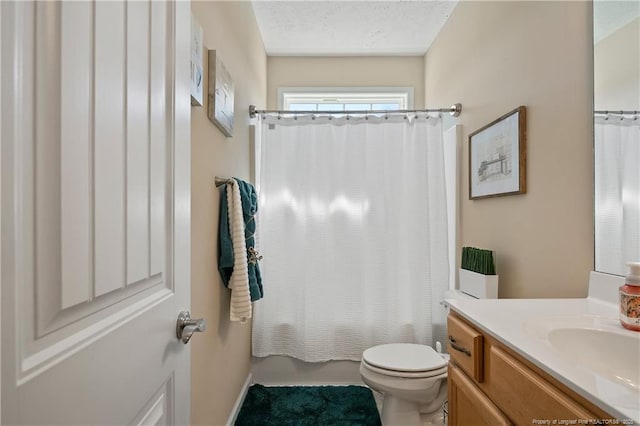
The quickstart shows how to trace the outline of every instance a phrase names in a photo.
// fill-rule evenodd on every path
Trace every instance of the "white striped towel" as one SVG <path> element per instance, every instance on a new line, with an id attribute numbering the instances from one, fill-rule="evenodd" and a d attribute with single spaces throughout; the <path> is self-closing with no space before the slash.
<path id="1" fill-rule="evenodd" d="M 245 228 L 239 186 L 234 178 L 227 185 L 228 218 L 234 256 L 233 271 L 228 286 L 231 290 L 230 313 L 230 320 L 246 323 L 252 315 L 252 309 L 249 285 L 247 255 L 245 241 Z"/>

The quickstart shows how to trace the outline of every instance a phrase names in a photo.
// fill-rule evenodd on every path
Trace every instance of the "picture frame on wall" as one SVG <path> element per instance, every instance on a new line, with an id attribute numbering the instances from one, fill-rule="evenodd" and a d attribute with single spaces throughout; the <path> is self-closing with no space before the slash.
<path id="1" fill-rule="evenodd" d="M 203 30 L 192 14 L 191 19 L 191 68 L 190 83 L 191 105 L 194 106 L 202 106 L 203 102 L 203 51 Z"/>
<path id="2" fill-rule="evenodd" d="M 215 50 L 208 50 L 208 107 L 207 114 L 209 119 L 228 137 L 233 136 L 234 108 L 234 83 L 230 74 L 219 56 Z"/>
<path id="3" fill-rule="evenodd" d="M 526 193 L 526 106 L 520 106 L 479 129 L 469 135 L 469 200 L 475 200 L 485 198 Z"/>

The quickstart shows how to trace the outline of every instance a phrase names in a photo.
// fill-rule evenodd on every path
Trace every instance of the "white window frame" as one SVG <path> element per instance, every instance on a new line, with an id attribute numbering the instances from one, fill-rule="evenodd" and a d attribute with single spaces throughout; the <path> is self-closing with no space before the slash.
<path id="1" fill-rule="evenodd" d="M 401 109 L 413 109 L 414 99 L 414 87 L 280 87 L 277 92 L 278 94 L 278 109 L 283 110 L 289 110 L 291 103 L 336 104 L 363 103 L 398 103 Z"/>

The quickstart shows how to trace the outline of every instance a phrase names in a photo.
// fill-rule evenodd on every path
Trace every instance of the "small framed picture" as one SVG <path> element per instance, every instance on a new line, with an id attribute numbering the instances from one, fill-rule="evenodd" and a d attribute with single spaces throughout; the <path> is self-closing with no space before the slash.
<path id="1" fill-rule="evenodd" d="M 526 106 L 520 106 L 469 135 L 469 199 L 473 200 L 491 197 L 526 193 Z"/>
<path id="2" fill-rule="evenodd" d="M 234 83 L 229 72 L 222 61 L 216 50 L 208 50 L 208 117 L 227 137 L 233 136 L 234 106 Z"/>

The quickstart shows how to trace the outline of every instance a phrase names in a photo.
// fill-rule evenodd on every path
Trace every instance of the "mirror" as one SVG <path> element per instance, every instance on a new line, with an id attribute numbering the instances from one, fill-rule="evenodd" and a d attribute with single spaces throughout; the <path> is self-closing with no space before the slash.
<path id="1" fill-rule="evenodd" d="M 626 261 L 640 261 L 640 1 L 619 1 L 595 0 L 593 5 L 594 23 L 594 109 L 595 243 L 595 271 L 625 276 L 627 270 Z"/>

